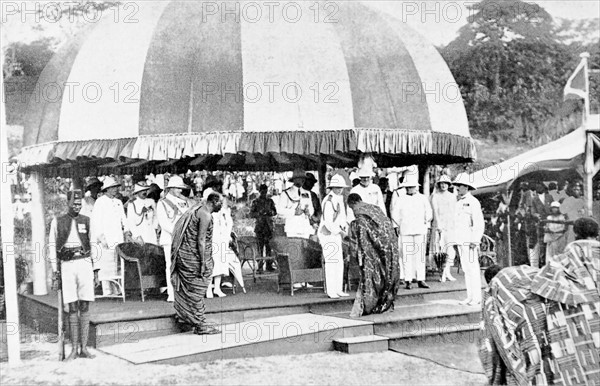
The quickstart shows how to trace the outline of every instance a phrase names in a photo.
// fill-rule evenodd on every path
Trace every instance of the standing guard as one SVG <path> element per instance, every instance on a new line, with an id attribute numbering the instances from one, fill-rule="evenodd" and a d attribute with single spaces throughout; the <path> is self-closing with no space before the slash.
<path id="1" fill-rule="evenodd" d="M 49 238 L 50 252 L 50 259 L 54 275 L 54 287 L 58 287 L 58 283 L 61 282 L 64 302 L 68 305 L 70 336 L 73 350 L 65 360 L 69 361 L 78 357 L 87 358 L 95 358 L 87 349 L 90 322 L 89 309 L 89 303 L 94 301 L 94 287 L 98 281 L 97 272 L 94 268 L 90 253 L 91 247 L 89 232 L 90 228 L 90 218 L 79 214 L 82 206 L 82 194 L 80 190 L 68 191 L 68 213 L 62 216 L 54 218 L 51 223 Z"/>

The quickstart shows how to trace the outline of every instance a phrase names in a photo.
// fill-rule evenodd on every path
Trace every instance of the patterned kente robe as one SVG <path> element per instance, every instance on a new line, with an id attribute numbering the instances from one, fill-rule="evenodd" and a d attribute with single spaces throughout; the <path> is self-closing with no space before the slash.
<path id="1" fill-rule="evenodd" d="M 545 385 L 551 383 L 550 372 L 550 356 L 547 335 L 545 306 L 541 298 L 531 292 L 531 283 L 538 270 L 527 265 L 504 268 L 497 274 L 483 294 L 483 322 L 479 345 L 479 355 L 490 385 Z"/>
<path id="2" fill-rule="evenodd" d="M 395 296 L 398 288 L 400 275 L 399 268 L 399 260 L 398 241 L 391 222 L 378 206 L 361 202 L 356 205 L 354 209 L 355 220 L 351 224 L 352 253 L 357 257 L 361 273 L 361 278 L 351 316 L 358 316 L 384 312 L 389 309 L 393 309 Z"/>
<path id="3" fill-rule="evenodd" d="M 178 319 L 182 322 L 197 326 L 205 324 L 204 309 L 205 311 L 204 299 L 208 286 L 211 281 L 211 275 L 213 270 L 212 247 L 212 231 L 213 227 L 211 214 L 201 204 L 185 212 L 175 225 L 173 233 L 173 240 L 171 252 L 172 257 L 171 274 L 171 279 L 174 289 L 174 306 Z M 199 249 L 201 246 L 198 240 L 201 224 L 208 220 L 208 227 L 205 240 L 204 258 L 200 253 Z"/>
<path id="4" fill-rule="evenodd" d="M 554 360 L 553 372 L 554 384 L 561 385 L 600 385 L 600 287 L 598 283 L 600 276 L 600 242 L 593 240 L 579 240 L 569 244 L 565 249 L 565 253 L 551 257 L 549 262 L 540 271 L 532 283 L 532 291 L 544 299 L 547 307 L 548 336 Z"/>

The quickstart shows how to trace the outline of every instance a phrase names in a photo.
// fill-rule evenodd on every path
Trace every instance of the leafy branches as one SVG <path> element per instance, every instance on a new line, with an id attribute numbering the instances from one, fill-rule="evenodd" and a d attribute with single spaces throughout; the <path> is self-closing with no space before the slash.
<path id="1" fill-rule="evenodd" d="M 568 116 L 575 106 L 563 104 L 562 90 L 571 72 L 575 67 L 579 59 L 573 48 L 561 42 L 554 33 L 552 17 L 538 5 L 525 3 L 519 0 L 509 1 L 485 0 L 472 7 L 475 12 L 466 26 L 461 29 L 457 38 L 441 51 L 461 89 L 473 133 L 482 136 L 513 138 L 520 137 L 529 142 L 546 133 L 547 127 L 544 123 L 558 115 Z"/>

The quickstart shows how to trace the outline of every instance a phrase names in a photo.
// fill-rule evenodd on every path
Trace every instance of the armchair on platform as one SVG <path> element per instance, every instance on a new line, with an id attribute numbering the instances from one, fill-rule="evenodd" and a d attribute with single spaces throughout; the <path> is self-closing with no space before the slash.
<path id="1" fill-rule="evenodd" d="M 125 302 L 125 280 L 124 275 L 125 269 L 124 260 L 119 258 L 118 270 L 117 274 L 113 276 L 104 277 L 99 281 L 104 282 L 108 282 L 114 285 L 118 290 L 118 294 L 111 294 L 107 295 L 101 294 L 96 294 L 94 298 L 122 298 L 123 302 Z M 117 259 L 119 255 L 118 250 L 119 246 L 117 246 L 116 253 Z"/>
<path id="2" fill-rule="evenodd" d="M 289 285 L 292 297 L 294 294 L 294 283 L 322 283 L 322 285 L 317 287 L 325 289 L 325 282 L 323 264 L 322 249 L 319 243 L 308 239 L 298 238 L 276 237 L 273 241 L 273 249 L 276 254 L 276 258 L 279 271 L 278 274 L 278 294 L 282 287 Z"/>
<path id="3" fill-rule="evenodd" d="M 125 302 L 125 294 L 127 289 L 139 290 L 142 302 L 145 302 L 145 291 L 151 288 L 159 288 L 165 284 L 165 270 L 164 251 L 160 246 L 153 244 L 121 243 L 116 248 L 116 256 L 119 258 L 121 267 L 119 278 L 122 284 L 122 297 Z"/>
<path id="4" fill-rule="evenodd" d="M 265 259 L 262 255 L 262 251 L 259 251 L 257 242 L 256 237 L 252 236 L 239 236 L 236 241 L 238 248 L 238 257 L 242 266 L 247 263 L 251 267 L 253 276 L 253 281 L 256 282 L 256 271 L 258 266 L 258 262 L 265 260 Z"/>

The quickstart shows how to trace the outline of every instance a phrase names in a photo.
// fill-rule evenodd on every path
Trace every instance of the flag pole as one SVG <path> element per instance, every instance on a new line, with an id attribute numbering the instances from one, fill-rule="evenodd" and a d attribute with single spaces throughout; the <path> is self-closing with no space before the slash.
<path id="1" fill-rule="evenodd" d="M 588 132 L 588 124 L 590 113 L 589 83 L 588 70 L 588 64 L 589 52 L 583 52 L 580 55 L 584 73 L 584 82 L 585 88 L 583 97 L 584 103 L 584 107 L 582 119 L 582 126 L 586 134 L 585 160 L 584 163 L 584 193 L 586 205 L 586 216 L 593 216 L 593 188 L 594 166 L 594 145 L 593 134 Z"/>

